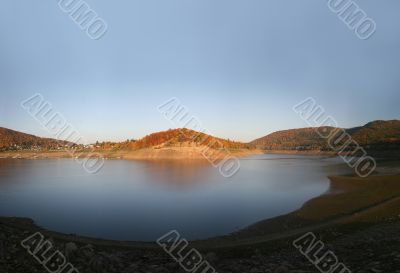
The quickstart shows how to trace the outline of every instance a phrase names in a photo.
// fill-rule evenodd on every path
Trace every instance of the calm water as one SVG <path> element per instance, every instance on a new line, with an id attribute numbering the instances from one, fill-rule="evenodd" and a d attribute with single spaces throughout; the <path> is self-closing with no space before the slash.
<path id="1" fill-rule="evenodd" d="M 175 229 L 188 239 L 206 238 L 230 233 L 261 220 L 290 212 L 298 208 L 306 201 L 326 191 L 330 185 L 326 175 L 343 173 L 349 170 L 340 164 L 340 159 L 328 159 L 319 157 L 282 155 L 260 155 L 241 160 L 241 169 L 234 177 L 227 179 L 220 175 L 218 171 L 206 162 L 183 162 L 171 161 L 149 162 L 116 160 L 107 162 L 98 174 L 88 174 L 72 159 L 33 160 L 11 159 L 0 159 L 0 215 L 27 217 L 34 219 L 37 224 L 46 228 L 62 232 L 112 239 L 144 241 L 154 240 L 171 229 Z"/>

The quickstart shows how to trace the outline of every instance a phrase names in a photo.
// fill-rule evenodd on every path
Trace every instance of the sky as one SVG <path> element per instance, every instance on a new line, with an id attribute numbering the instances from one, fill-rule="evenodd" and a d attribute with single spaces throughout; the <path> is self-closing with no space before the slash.
<path id="1" fill-rule="evenodd" d="M 107 23 L 108 29 L 102 38 L 94 41 L 59 6 L 57 1 L 3 0 L 0 10 L 0 126 L 41 136 L 52 137 L 52 133 L 28 114 L 19 104 L 38 92 L 89 142 L 110 140 L 115 141 L 140 138 L 150 133 L 176 127 L 157 110 L 158 106 L 172 97 L 178 98 L 192 116 L 196 117 L 208 132 L 217 136 L 242 141 L 249 141 L 277 130 L 306 127 L 306 123 L 292 109 L 294 105 L 308 97 L 313 97 L 317 103 L 343 127 L 359 126 L 376 119 L 399 119 L 400 92 L 400 22 L 398 18 L 400 2 L 396 0 L 386 0 L 384 4 L 379 1 L 370 0 L 356 1 L 366 14 L 376 22 L 376 32 L 368 40 L 361 40 L 328 7 L 326 0 L 115 0 L 85 0 L 92 10 Z"/>

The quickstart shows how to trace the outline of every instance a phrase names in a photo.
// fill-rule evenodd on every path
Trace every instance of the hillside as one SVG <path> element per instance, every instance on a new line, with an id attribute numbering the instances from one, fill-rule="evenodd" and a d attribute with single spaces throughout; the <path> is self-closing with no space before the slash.
<path id="1" fill-rule="evenodd" d="M 319 136 L 315 128 L 302 128 L 275 132 L 251 142 L 251 144 L 256 146 L 257 148 L 267 150 L 310 150 L 329 151 L 330 149 L 327 141 Z M 400 149 L 400 120 L 391 120 L 389 121 L 373 121 L 363 126 L 346 129 L 343 129 L 360 145 L 368 149 L 376 149 L 380 150 L 387 149 Z M 329 132 L 338 128 L 328 127 L 323 127 Z"/>
<path id="2" fill-rule="evenodd" d="M 109 142 L 97 143 L 93 146 L 96 151 L 114 152 L 123 151 L 148 151 L 160 153 L 170 153 L 179 149 L 182 151 L 184 147 L 189 153 L 196 153 L 202 147 L 207 147 L 215 149 L 240 150 L 252 150 L 256 149 L 271 150 L 304 151 L 331 151 L 326 139 L 320 137 L 314 128 L 307 128 L 286 130 L 275 132 L 246 144 L 216 137 L 184 128 L 153 133 L 138 140 L 129 140 L 122 142 Z M 395 151 L 400 150 L 400 120 L 391 120 L 389 121 L 373 121 L 363 126 L 346 129 L 344 129 L 358 144 L 369 150 L 386 151 Z M 60 150 L 69 142 L 54 140 L 56 139 L 43 138 L 0 127 L 0 151 L 28 150 L 33 151 Z M 329 132 L 338 128 L 328 127 L 322 127 Z"/>
<path id="3" fill-rule="evenodd" d="M 89 153 L 94 151 L 101 154 L 105 158 L 128 159 L 204 159 L 204 153 L 207 153 L 209 158 L 223 158 L 232 153 L 236 156 L 246 156 L 256 153 L 252 145 L 233 141 L 215 137 L 202 133 L 183 128 L 184 129 L 171 129 L 167 131 L 159 132 L 148 135 L 138 140 L 129 140 L 122 142 L 97 142 L 89 147 L 74 144 L 77 149 L 81 152 L 80 156 L 85 157 Z M 0 133 L 0 151 L 3 151 L 2 156 L 7 158 L 16 156 L 13 152 L 18 152 L 17 157 L 22 158 L 50 158 L 69 157 L 73 156 L 64 149 L 67 142 L 54 140 L 55 139 L 42 138 L 8 129 L 1 128 Z M 60 151 L 56 154 L 54 150 Z"/>
<path id="4" fill-rule="evenodd" d="M 260 149 L 271 150 L 328 150 L 329 147 L 325 140 L 320 137 L 314 128 L 303 128 L 301 129 L 294 129 L 278 131 L 270 134 L 266 136 L 255 140 L 250 143 Z M 330 131 L 334 129 L 333 127 L 326 127 L 326 129 Z"/>
<path id="5" fill-rule="evenodd" d="M 179 128 L 150 134 L 138 140 L 129 140 L 122 142 L 97 142 L 93 146 L 95 152 L 102 154 L 105 158 L 146 160 L 149 159 L 172 159 L 176 160 L 195 159 L 205 159 L 205 154 L 208 159 L 222 159 L 228 156 L 242 157 L 260 153 L 262 152 L 255 149 L 254 145 L 237 142 L 212 136 L 207 134 L 184 128 Z"/>
<path id="6" fill-rule="evenodd" d="M 114 143 L 106 142 L 98 144 L 98 149 L 103 150 L 103 149 L 110 150 L 137 150 L 149 148 L 160 149 L 170 147 L 188 147 L 207 146 L 211 148 L 218 149 L 226 148 L 227 149 L 250 149 L 253 145 L 233 141 L 215 137 L 189 129 L 183 128 L 179 129 L 170 129 L 170 130 L 153 133 L 142 138 L 136 141 L 132 140 L 118 143 Z"/>
<path id="7" fill-rule="evenodd" d="M 396 120 L 384 121 L 378 120 L 380 121 L 374 121 L 369 123 L 364 126 L 347 129 L 347 131 L 352 137 L 355 140 L 361 145 L 375 145 L 392 143 L 396 143 L 400 142 L 400 120 Z"/>
<path id="8" fill-rule="evenodd" d="M 49 150 L 61 148 L 70 143 L 66 141 L 60 141 L 55 139 L 47 138 L 43 138 L 28 134 L 1 127 L 0 128 L 0 151 L 19 150 Z"/>

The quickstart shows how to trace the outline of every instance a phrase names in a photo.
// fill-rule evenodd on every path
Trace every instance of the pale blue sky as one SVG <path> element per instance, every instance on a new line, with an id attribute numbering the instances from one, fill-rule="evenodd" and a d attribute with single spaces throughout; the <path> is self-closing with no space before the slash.
<path id="1" fill-rule="evenodd" d="M 3 0 L 0 12 L 0 126 L 43 136 L 51 136 L 19 106 L 21 101 L 39 91 L 88 140 L 121 140 L 141 137 L 149 133 L 174 127 L 156 110 L 158 105 L 173 96 L 178 97 L 212 134 L 237 140 L 248 141 L 276 130 L 307 126 L 292 110 L 292 105 L 312 95 L 343 128 L 358 125 L 376 119 L 399 119 L 400 99 L 400 22 L 398 18 L 400 2 L 396 0 L 377 1 L 367 0 L 357 2 L 377 24 L 377 32 L 368 40 L 360 40 L 328 8 L 325 0 L 129 0 L 122 1 L 92 0 L 86 1 L 108 24 L 108 32 L 101 40 L 92 40 L 59 8 L 56 1 Z"/>

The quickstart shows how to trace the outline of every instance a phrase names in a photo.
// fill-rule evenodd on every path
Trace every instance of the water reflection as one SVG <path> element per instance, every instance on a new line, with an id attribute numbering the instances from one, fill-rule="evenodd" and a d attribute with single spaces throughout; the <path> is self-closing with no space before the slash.
<path id="1" fill-rule="evenodd" d="M 191 187 L 197 184 L 203 184 L 209 182 L 208 178 L 214 170 L 210 167 L 210 163 L 205 160 L 159 160 L 155 161 L 143 161 L 148 171 L 146 173 L 148 181 L 159 184 L 176 188 Z"/>
<path id="2" fill-rule="evenodd" d="M 302 205 L 305 201 L 326 191 L 329 185 L 327 175 L 339 174 L 347 170 L 334 159 L 277 155 L 261 155 L 241 160 L 241 169 L 236 175 L 228 179 L 220 175 L 217 169 L 213 167 L 206 161 L 197 160 L 185 161 L 136 161 L 108 160 L 101 171 L 94 175 L 88 174 L 72 159 L 16 160 L 0 159 L 0 215 L 27 217 L 32 218 L 40 225 L 56 231 L 113 239 L 150 241 L 172 229 L 177 229 L 188 239 L 205 238 L 229 233 L 258 221 L 293 211 Z"/>

